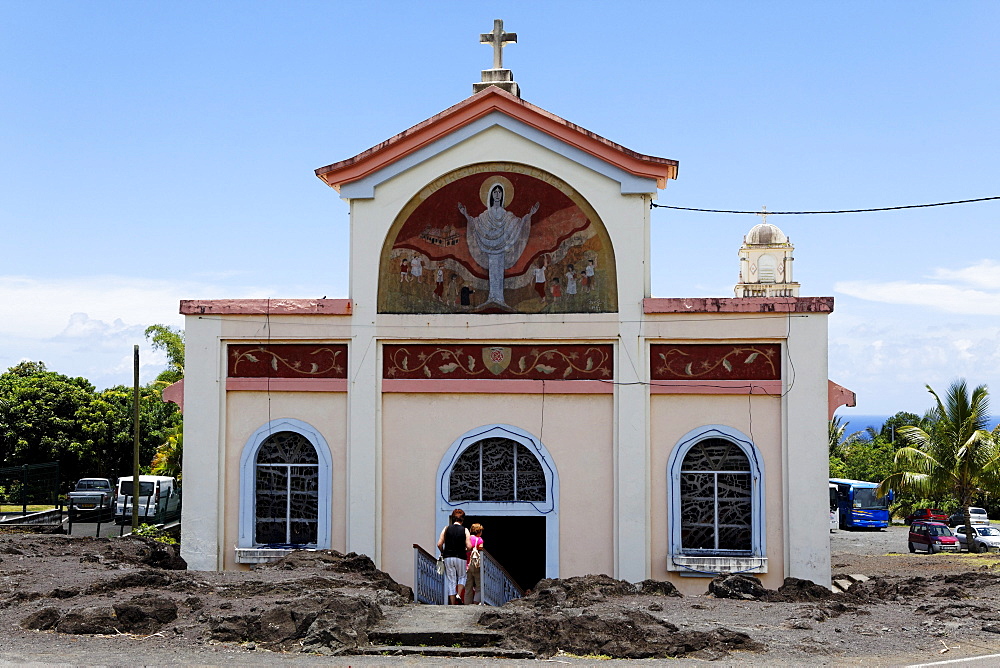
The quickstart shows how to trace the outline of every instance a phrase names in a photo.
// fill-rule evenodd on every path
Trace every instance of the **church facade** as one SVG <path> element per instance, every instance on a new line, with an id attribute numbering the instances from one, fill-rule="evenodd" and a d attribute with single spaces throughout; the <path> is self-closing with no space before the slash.
<path id="1" fill-rule="evenodd" d="M 830 583 L 826 443 L 831 394 L 827 374 L 827 321 L 833 298 L 786 296 L 655 298 L 650 295 L 650 204 L 677 172 L 677 161 L 634 153 L 523 100 L 509 86 L 483 85 L 475 95 L 363 153 L 315 171 L 350 204 L 350 293 L 346 299 L 194 300 L 180 304 L 186 319 L 184 557 L 193 570 L 241 569 L 303 547 L 365 553 L 400 582 L 412 583 L 415 543 L 429 551 L 456 506 L 483 525 L 486 548 L 524 588 L 542 578 L 604 573 L 633 581 L 654 577 L 700 593 L 717 572 L 751 572 L 775 588 L 787 575 Z M 781 235 L 756 229 L 754 238 Z"/>

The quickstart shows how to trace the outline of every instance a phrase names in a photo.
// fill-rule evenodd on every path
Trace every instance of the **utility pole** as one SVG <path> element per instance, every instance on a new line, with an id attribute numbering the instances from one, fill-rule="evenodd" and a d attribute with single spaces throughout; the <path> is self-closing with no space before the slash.
<path id="1" fill-rule="evenodd" d="M 140 491 L 139 455 L 140 451 L 139 442 L 139 347 L 137 343 L 134 348 L 133 427 L 134 436 L 133 443 L 133 469 L 132 502 L 132 531 L 135 532 L 139 528 L 138 503 Z"/>

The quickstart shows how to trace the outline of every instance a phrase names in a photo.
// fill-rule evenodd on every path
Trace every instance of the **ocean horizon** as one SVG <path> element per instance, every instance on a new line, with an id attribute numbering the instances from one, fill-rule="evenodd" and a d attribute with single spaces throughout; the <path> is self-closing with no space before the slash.
<path id="1" fill-rule="evenodd" d="M 836 415 L 841 418 L 842 424 L 847 423 L 846 433 L 848 434 L 860 431 L 865 431 L 869 426 L 879 431 L 883 424 L 893 415 L 864 415 L 838 411 Z M 991 431 L 1000 421 L 1000 416 L 992 416 L 988 427 Z"/>

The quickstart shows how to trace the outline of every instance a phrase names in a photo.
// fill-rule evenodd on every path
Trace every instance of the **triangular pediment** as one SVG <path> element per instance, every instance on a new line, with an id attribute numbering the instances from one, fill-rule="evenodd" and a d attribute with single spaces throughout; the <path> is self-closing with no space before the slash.
<path id="1" fill-rule="evenodd" d="M 491 127 L 500 126 L 539 144 L 544 145 L 621 182 L 623 193 L 650 192 L 656 188 L 664 188 L 667 180 L 677 176 L 678 161 L 638 153 L 613 142 L 495 87 L 489 87 L 444 111 L 351 158 L 315 170 L 318 177 L 348 198 L 373 196 L 374 188 L 379 182 Z"/>

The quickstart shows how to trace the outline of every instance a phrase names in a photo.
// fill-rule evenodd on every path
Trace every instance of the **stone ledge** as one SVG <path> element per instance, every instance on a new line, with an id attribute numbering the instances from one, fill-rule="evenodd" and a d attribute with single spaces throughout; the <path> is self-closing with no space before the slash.
<path id="1" fill-rule="evenodd" d="M 834 308 L 834 297 L 784 297 L 710 298 L 644 298 L 643 303 L 643 313 L 650 314 L 707 313 L 831 313 Z"/>
<path id="2" fill-rule="evenodd" d="M 180 311 L 181 315 L 352 315 L 352 304 L 350 299 L 218 299 L 216 300 L 180 300 Z"/>
<path id="3" fill-rule="evenodd" d="M 295 550 L 288 548 L 241 548 L 237 547 L 235 550 L 235 557 L 236 563 L 249 564 L 254 564 L 271 563 L 280 560 Z"/>
<path id="4" fill-rule="evenodd" d="M 667 558 L 667 571 L 678 572 L 681 576 L 694 577 L 714 577 L 720 574 L 755 573 L 767 573 L 767 557 L 731 556 L 695 556 L 673 555 Z"/>

